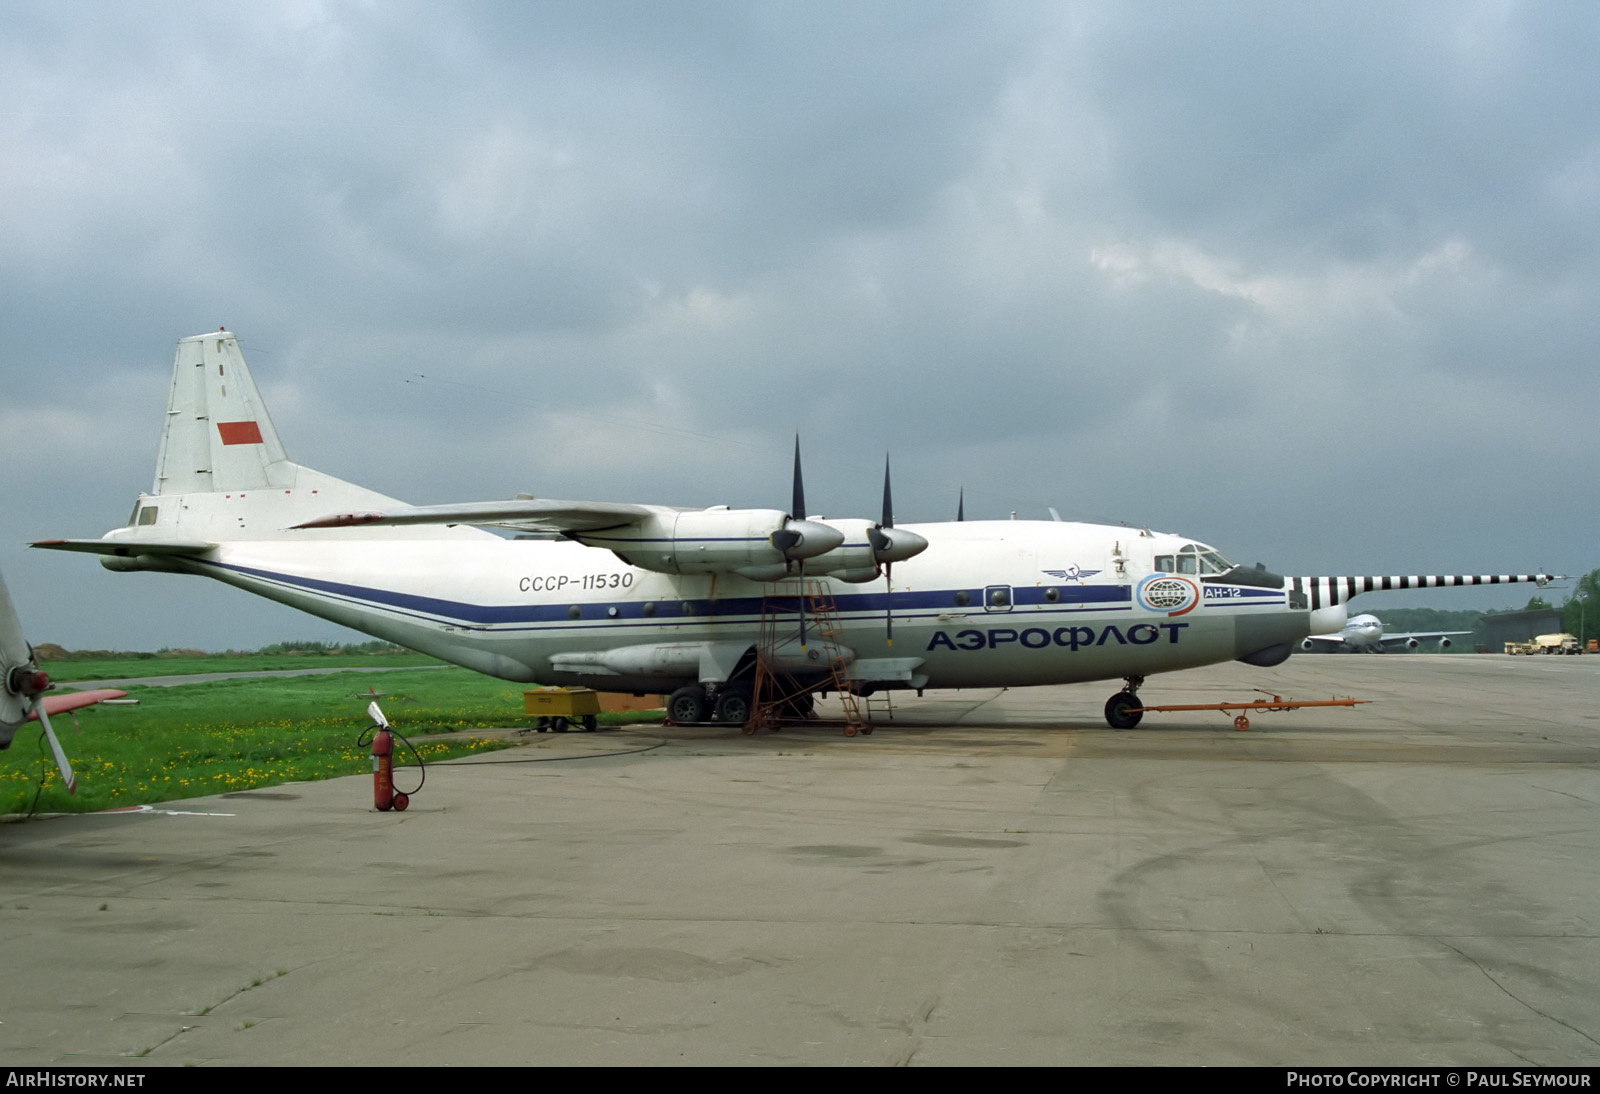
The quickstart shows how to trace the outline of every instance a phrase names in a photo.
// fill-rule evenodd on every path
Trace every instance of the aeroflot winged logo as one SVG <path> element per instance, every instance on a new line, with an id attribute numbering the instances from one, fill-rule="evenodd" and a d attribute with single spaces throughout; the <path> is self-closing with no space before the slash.
<path id="1" fill-rule="evenodd" d="M 1169 574 L 1157 573 L 1142 579 L 1136 588 L 1136 598 L 1141 607 L 1173 617 L 1190 612 L 1199 602 L 1200 594 L 1198 585 L 1190 579 Z"/>
<path id="2" fill-rule="evenodd" d="M 1101 572 L 1100 570 L 1082 570 L 1075 564 L 1061 570 L 1041 570 L 1047 575 L 1065 581 L 1075 581 L 1081 584 L 1084 579 L 1091 577 Z"/>

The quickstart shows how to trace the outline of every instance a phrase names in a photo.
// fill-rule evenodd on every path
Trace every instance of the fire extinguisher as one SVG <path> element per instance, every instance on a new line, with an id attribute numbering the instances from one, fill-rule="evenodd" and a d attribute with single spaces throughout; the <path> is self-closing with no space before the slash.
<path id="1" fill-rule="evenodd" d="M 399 734 L 391 734 L 389 724 L 375 701 L 369 704 L 367 713 L 372 719 L 372 760 L 375 808 L 380 811 L 404 811 L 409 804 L 409 794 L 395 791 L 393 776 L 393 738 Z"/>

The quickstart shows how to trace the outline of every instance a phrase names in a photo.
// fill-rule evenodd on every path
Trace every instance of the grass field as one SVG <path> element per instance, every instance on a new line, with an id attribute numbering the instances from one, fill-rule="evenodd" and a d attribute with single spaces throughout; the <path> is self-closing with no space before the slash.
<path id="1" fill-rule="evenodd" d="M 365 674 L 359 670 L 324 675 L 230 680 L 170 687 L 127 687 L 139 706 L 95 706 L 78 712 L 79 733 L 70 714 L 52 720 L 77 776 L 77 795 L 67 795 L 36 723 L 20 728 L 10 749 L 0 754 L 0 815 L 34 812 L 87 812 L 371 771 L 370 751 L 355 742 L 367 725 L 368 687 L 386 695 L 377 700 L 391 723 L 431 761 L 504 747 L 463 731 L 526 725 L 521 686 L 450 666 Z M 232 657 L 199 659 L 189 672 L 243 671 Z M 170 673 L 167 661 L 144 661 L 141 673 L 107 672 L 99 678 Z M 82 679 L 67 669 L 77 662 L 58 662 L 47 667 L 57 679 Z M 324 667 L 322 658 L 287 658 L 293 667 Z M 396 761 L 410 763 L 411 755 L 397 742 Z M 368 658 L 369 667 L 390 665 L 390 657 Z"/>

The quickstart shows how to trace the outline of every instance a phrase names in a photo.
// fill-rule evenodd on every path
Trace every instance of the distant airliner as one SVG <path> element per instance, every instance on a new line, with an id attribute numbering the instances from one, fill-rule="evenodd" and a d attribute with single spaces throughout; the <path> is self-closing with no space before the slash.
<path id="1" fill-rule="evenodd" d="M 1350 618 L 1347 624 L 1337 633 L 1308 636 L 1299 644 L 1303 651 L 1328 652 L 1384 652 L 1391 649 L 1402 648 L 1413 650 L 1423 643 L 1436 643 L 1438 649 L 1442 650 L 1451 647 L 1451 637 L 1473 633 L 1469 631 L 1437 632 L 1418 632 L 1385 634 L 1383 622 L 1371 614 L 1360 614 Z"/>

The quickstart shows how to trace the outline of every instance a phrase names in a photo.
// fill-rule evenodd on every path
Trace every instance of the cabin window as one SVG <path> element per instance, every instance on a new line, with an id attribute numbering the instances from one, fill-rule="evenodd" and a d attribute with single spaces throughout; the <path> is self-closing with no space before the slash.
<path id="1" fill-rule="evenodd" d="M 656 613 L 656 606 L 654 602 L 645 602 L 641 607 L 641 616 L 646 617 L 653 617 Z"/>
<path id="2" fill-rule="evenodd" d="M 139 510 L 137 523 L 141 526 L 150 526 L 157 522 L 158 514 L 158 506 L 144 506 Z"/>
<path id="3" fill-rule="evenodd" d="M 569 619 L 580 619 L 582 614 L 581 607 L 577 605 L 569 607 L 567 614 Z"/>
<path id="4" fill-rule="evenodd" d="M 1046 601 L 1053 604 L 1059 601 L 1060 596 L 1059 589 L 1054 587 L 1050 587 L 1045 590 L 1044 596 Z"/>
<path id="5" fill-rule="evenodd" d="M 988 591 L 988 602 L 991 607 L 1005 607 L 1010 605 L 1011 601 L 1010 589 L 1005 587 L 994 587 Z"/>
<path id="6" fill-rule="evenodd" d="M 969 606 L 971 602 L 971 598 L 970 593 L 964 590 L 961 590 L 954 593 L 954 602 L 956 606 L 963 607 Z"/>

